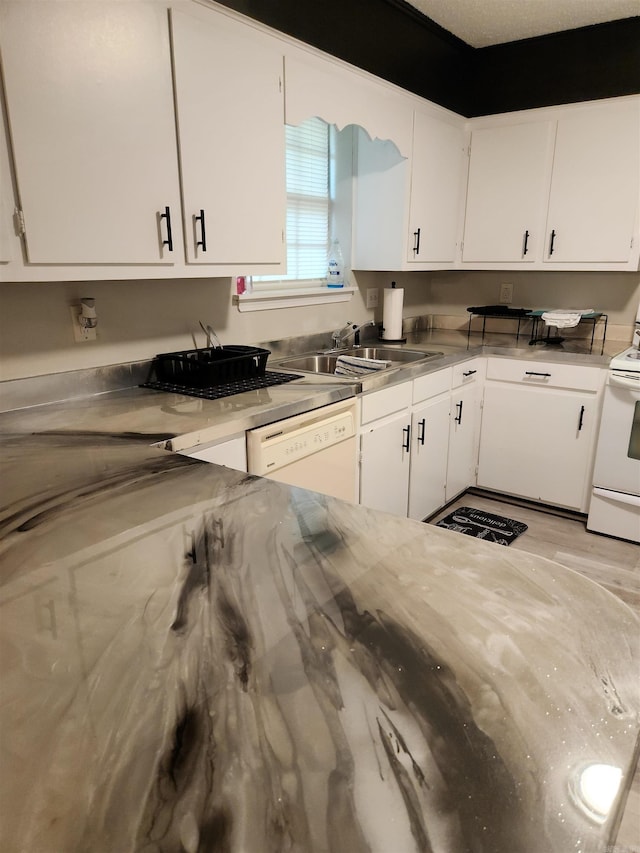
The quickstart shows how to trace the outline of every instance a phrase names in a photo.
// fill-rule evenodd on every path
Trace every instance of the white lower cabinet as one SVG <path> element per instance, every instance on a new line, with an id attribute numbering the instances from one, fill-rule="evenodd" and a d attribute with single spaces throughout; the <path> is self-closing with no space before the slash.
<path id="1" fill-rule="evenodd" d="M 579 511 L 586 512 L 604 373 L 600 368 L 489 358 L 484 398 L 477 481 L 479 487 L 485 488 Z"/>
<path id="2" fill-rule="evenodd" d="M 479 358 L 454 366 L 453 371 L 445 499 L 447 503 L 475 483 L 480 431 L 480 419 L 485 361 Z"/>
<path id="3" fill-rule="evenodd" d="M 410 474 L 408 514 L 411 519 L 421 520 L 432 514 L 445 503 L 445 492 L 447 476 L 447 449 L 449 441 L 450 406 L 450 396 L 448 392 L 422 404 L 412 412 L 411 429 L 412 444 Z"/>
<path id="4" fill-rule="evenodd" d="M 369 425 L 361 436 L 360 503 L 368 507 L 404 517 L 407 515 L 407 504 L 410 469 L 410 416 L 408 410 L 380 422 Z"/>
<path id="5" fill-rule="evenodd" d="M 245 433 L 213 444 L 200 445 L 196 447 L 181 451 L 182 455 L 245 472 L 247 471 L 247 458 Z"/>
<path id="6" fill-rule="evenodd" d="M 407 509 L 409 481 L 411 420 L 410 409 L 412 398 L 412 381 L 364 395 L 361 402 L 360 467 L 360 503 L 371 508 L 406 517 Z"/>
<path id="7" fill-rule="evenodd" d="M 362 401 L 360 483 L 360 502 L 367 506 L 405 517 L 421 520 L 433 514 L 450 499 L 475 483 L 483 366 L 483 359 L 474 359 L 451 368 L 446 368 L 406 383 L 364 396 Z"/>

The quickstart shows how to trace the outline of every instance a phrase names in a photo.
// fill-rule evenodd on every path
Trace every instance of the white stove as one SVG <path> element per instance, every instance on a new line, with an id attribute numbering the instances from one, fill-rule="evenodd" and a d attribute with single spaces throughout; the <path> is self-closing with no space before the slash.
<path id="1" fill-rule="evenodd" d="M 610 362 L 597 445 L 592 493 L 587 524 L 588 529 L 640 543 L 640 350 L 634 345 L 614 357 Z"/>
<path id="2" fill-rule="evenodd" d="M 613 357 L 609 365 L 609 370 L 620 371 L 629 371 L 633 373 L 640 373 L 640 350 L 637 346 L 632 346 Z"/>

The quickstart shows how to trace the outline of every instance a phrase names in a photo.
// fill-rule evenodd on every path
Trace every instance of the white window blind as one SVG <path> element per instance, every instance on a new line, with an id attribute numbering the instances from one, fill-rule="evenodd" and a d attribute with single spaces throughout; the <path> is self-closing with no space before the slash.
<path id="1" fill-rule="evenodd" d="M 313 118 L 298 126 L 286 126 L 286 178 L 287 200 L 286 226 L 287 274 L 275 276 L 257 276 L 252 279 L 259 289 L 271 282 L 299 282 L 311 286 L 325 283 L 331 199 L 330 194 L 330 146 L 329 127 L 322 119 Z"/>

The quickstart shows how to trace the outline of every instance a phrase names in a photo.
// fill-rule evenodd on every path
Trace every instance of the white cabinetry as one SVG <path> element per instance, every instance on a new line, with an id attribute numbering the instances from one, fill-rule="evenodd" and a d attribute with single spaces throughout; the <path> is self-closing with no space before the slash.
<path id="1" fill-rule="evenodd" d="M 411 519 L 422 520 L 444 505 L 447 474 L 447 452 L 449 440 L 452 370 L 448 368 L 413 380 L 413 409 L 411 419 L 411 455 L 408 514 Z"/>
<path id="2" fill-rule="evenodd" d="M 361 412 L 360 461 L 360 503 L 371 508 L 406 517 L 409 484 L 411 416 L 409 411 L 412 397 L 412 382 L 407 382 L 362 396 Z"/>
<path id="3" fill-rule="evenodd" d="M 475 484 L 480 430 L 480 417 L 485 363 L 483 359 L 479 358 L 456 365 L 453 369 L 446 488 L 447 503 L 470 486 Z"/>
<path id="4" fill-rule="evenodd" d="M 27 261 L 38 264 L 171 264 L 182 255 L 179 222 L 179 190 L 167 11 L 161 4 L 109 2 L 9 2 L 0 6 L 0 44 L 18 191 L 24 220 Z"/>
<path id="5" fill-rule="evenodd" d="M 197 10 L 188 13 L 172 10 L 171 21 L 182 190 L 186 256 L 189 263 L 208 264 L 272 264 L 275 272 L 284 269 L 285 152 L 283 88 L 283 58 L 279 43 L 256 30 L 212 10 Z"/>
<path id="6" fill-rule="evenodd" d="M 629 100 L 574 111 L 560 118 L 557 131 L 546 233 L 545 260 L 554 263 L 586 262 L 593 263 L 624 263 L 629 261 L 637 214 L 640 182 L 640 100 Z"/>
<path id="7" fill-rule="evenodd" d="M 540 255 L 543 242 L 543 227 L 548 191 L 548 175 L 552 156 L 555 125 L 550 120 L 494 127 L 477 128 L 472 133 L 462 260 L 466 262 L 532 262 Z"/>
<path id="8" fill-rule="evenodd" d="M 361 424 L 360 502 L 366 506 L 419 520 L 426 518 L 458 494 L 475 483 L 483 370 L 483 359 L 474 359 L 451 368 L 446 368 L 405 383 L 365 395 L 362 399 Z"/>
<path id="9" fill-rule="evenodd" d="M 530 361 L 489 358 L 484 396 L 477 483 L 481 487 L 580 511 L 586 511 L 591 475 L 603 377 L 603 372 L 600 368 Z"/>
<path id="10" fill-rule="evenodd" d="M 638 205 L 640 194 L 640 96 L 630 96 L 608 101 L 522 112 L 514 116 L 493 116 L 471 121 L 472 139 L 466 204 L 462 264 L 480 268 L 592 269 L 611 270 L 637 269 L 639 256 Z"/>
<path id="11" fill-rule="evenodd" d="M 184 455 L 207 462 L 220 465 L 244 472 L 247 472 L 247 455 L 245 433 L 211 444 L 200 445 L 180 452 Z"/>
<path id="12" fill-rule="evenodd" d="M 14 197 L 11 177 L 9 155 L 4 118 L 4 112 L 0 103 L 0 264 L 4 264 L 10 261 L 13 254 L 17 251 L 15 247 L 16 240 L 13 234 L 12 221 L 14 209 Z"/>
<path id="13" fill-rule="evenodd" d="M 357 135 L 356 173 L 354 200 L 353 268 L 358 269 L 388 270 L 393 271 L 452 267 L 456 254 L 456 242 L 466 165 L 465 148 L 465 133 L 462 121 L 457 116 L 424 112 L 415 109 L 411 162 L 404 160 L 392 143 L 369 139 L 363 131 Z"/>

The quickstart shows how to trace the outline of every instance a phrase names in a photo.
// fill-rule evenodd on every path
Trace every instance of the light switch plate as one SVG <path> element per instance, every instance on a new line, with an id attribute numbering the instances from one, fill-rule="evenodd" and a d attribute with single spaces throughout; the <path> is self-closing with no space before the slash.
<path id="1" fill-rule="evenodd" d="M 378 307 L 379 292 L 377 288 L 366 288 L 366 308 L 374 308 Z"/>

